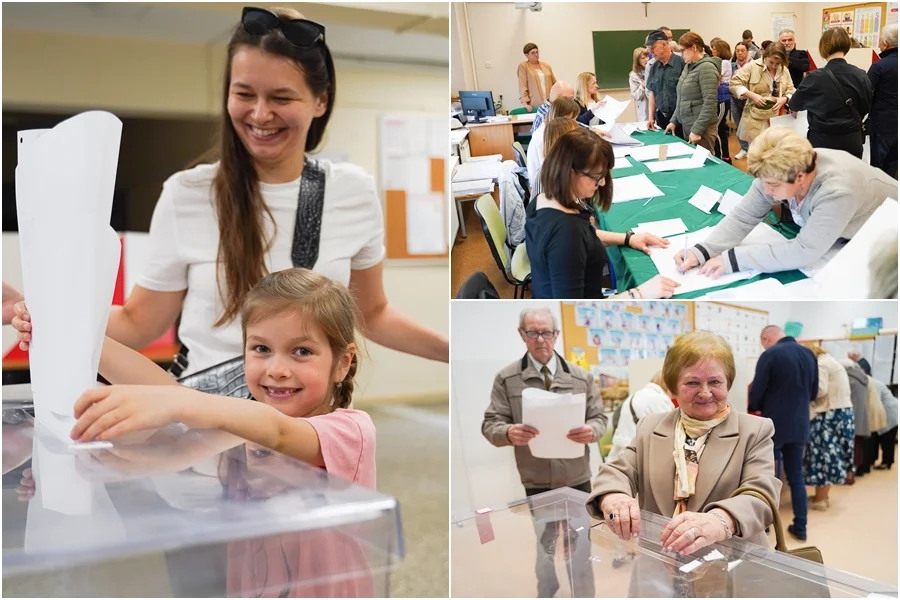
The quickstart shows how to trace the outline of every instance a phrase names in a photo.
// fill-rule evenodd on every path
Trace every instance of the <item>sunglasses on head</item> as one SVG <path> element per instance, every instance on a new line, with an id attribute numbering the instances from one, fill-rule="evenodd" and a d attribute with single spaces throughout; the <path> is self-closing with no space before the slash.
<path id="1" fill-rule="evenodd" d="M 284 19 L 269 10 L 253 7 L 243 7 L 241 23 L 244 30 L 251 35 L 263 35 L 279 28 L 289 42 L 299 47 L 312 47 L 320 42 L 325 44 L 325 26 L 306 19 Z"/>

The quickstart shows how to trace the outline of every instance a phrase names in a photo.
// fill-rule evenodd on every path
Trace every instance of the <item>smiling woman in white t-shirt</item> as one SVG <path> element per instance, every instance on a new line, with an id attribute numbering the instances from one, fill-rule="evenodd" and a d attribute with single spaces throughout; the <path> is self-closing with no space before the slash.
<path id="1" fill-rule="evenodd" d="M 307 153 L 321 144 L 335 101 L 335 70 L 322 26 L 289 9 L 267 10 L 246 7 L 228 45 L 217 161 L 174 174 L 165 183 L 150 226 L 151 253 L 125 305 L 111 309 L 106 335 L 132 348 L 142 348 L 163 334 L 181 313 L 179 336 L 188 350 L 187 367 L 180 375 L 188 375 L 242 355 L 239 309 L 245 294 L 268 273 L 296 266 L 315 270 L 348 287 L 356 301 L 363 333 L 374 342 L 396 350 L 435 360 L 449 360 L 448 338 L 414 322 L 389 305 L 383 289 L 384 229 L 381 207 L 372 176 L 357 166 L 308 158 Z"/>

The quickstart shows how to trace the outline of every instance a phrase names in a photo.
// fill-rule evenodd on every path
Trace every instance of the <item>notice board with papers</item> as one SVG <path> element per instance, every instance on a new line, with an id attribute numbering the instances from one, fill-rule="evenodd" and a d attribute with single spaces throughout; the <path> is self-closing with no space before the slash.
<path id="1" fill-rule="evenodd" d="M 390 114 L 381 117 L 379 125 L 379 187 L 384 200 L 386 257 L 390 259 L 446 260 L 448 256 L 448 171 L 446 165 L 448 142 L 448 130 L 445 116 L 406 114 Z"/>

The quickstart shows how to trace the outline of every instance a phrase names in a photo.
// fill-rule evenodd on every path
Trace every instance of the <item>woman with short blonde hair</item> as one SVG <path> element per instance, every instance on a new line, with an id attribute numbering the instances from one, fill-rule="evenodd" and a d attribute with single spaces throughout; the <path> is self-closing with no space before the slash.
<path id="1" fill-rule="evenodd" d="M 638 122 L 644 122 L 648 120 L 648 100 L 646 84 L 646 68 L 649 61 L 649 53 L 646 47 L 635 48 L 633 55 L 633 68 L 629 75 L 630 94 L 635 103 L 637 118 Z"/>
<path id="2" fill-rule="evenodd" d="M 886 198 L 893 198 L 897 192 L 897 181 L 844 151 L 822 148 L 813 149 L 811 143 L 790 128 L 776 127 L 765 131 L 751 144 L 748 156 L 748 172 L 756 178 L 750 189 L 725 218 L 716 225 L 706 240 L 688 249 L 686 261 L 679 252 L 674 260 L 681 271 L 700 266 L 700 273 L 716 278 L 722 274 L 750 270 L 768 273 L 808 267 L 821 258 L 838 240 L 848 240 L 856 233 Z M 794 239 L 779 239 L 769 244 L 741 244 L 773 207 L 785 202 L 800 230 Z"/>
<path id="3" fill-rule="evenodd" d="M 708 331 L 696 331 L 680 336 L 665 357 L 662 377 L 679 404 L 678 409 L 646 416 L 638 423 L 635 438 L 616 459 L 602 465 L 592 483 L 592 491 L 586 502 L 586 509 L 623 540 L 630 540 L 642 530 L 641 510 L 672 518 L 661 532 L 661 547 L 684 556 L 732 537 L 763 546 L 769 546 L 765 528 L 772 523 L 773 515 L 769 503 L 754 496 L 732 494 L 741 487 L 751 487 L 778 501 L 782 484 L 775 474 L 772 420 L 733 411 L 727 398 L 736 372 L 732 349 L 722 337 Z M 657 595 L 641 585 L 654 578 L 634 570 L 629 596 L 644 597 Z"/>

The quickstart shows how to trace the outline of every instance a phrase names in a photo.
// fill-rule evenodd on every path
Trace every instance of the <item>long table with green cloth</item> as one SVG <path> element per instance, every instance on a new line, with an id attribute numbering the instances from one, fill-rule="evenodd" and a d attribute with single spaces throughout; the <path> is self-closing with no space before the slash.
<path id="1" fill-rule="evenodd" d="M 629 158 L 632 167 L 615 169 L 612 174 L 614 179 L 645 173 L 665 196 L 655 197 L 648 204 L 646 198 L 613 204 L 608 212 L 598 215 L 601 229 L 622 233 L 642 223 L 677 218 L 681 218 L 690 233 L 716 224 L 725 217 L 714 209 L 708 215 L 688 202 L 702 185 L 723 193 L 729 189 L 742 195 L 750 189 L 753 177 L 711 156 L 702 168 L 653 173 L 642 163 Z M 621 292 L 641 284 L 659 274 L 649 255 L 630 248 L 608 247 L 607 252 L 615 273 L 617 290 Z M 736 287 L 771 276 L 784 284 L 807 278 L 799 269 L 768 274 L 762 274 L 724 286 L 718 286 L 683 294 L 676 294 L 674 298 L 696 298 L 714 290 Z M 647 146 L 676 142 L 687 143 L 679 138 L 659 132 L 632 133 L 633 138 L 641 141 Z M 799 229 L 793 224 L 779 223 L 772 227 L 789 239 L 794 239 Z M 778 220 L 771 210 L 765 220 L 770 226 Z"/>

